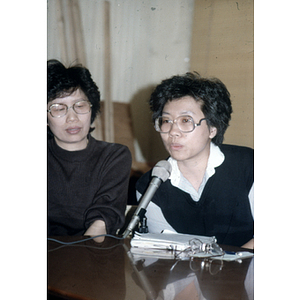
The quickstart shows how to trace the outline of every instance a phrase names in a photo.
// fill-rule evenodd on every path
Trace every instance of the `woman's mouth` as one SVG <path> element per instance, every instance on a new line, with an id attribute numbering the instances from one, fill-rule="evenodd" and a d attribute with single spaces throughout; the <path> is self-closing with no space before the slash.
<path id="1" fill-rule="evenodd" d="M 72 128 L 67 128 L 66 131 L 67 133 L 73 135 L 71 134 L 76 134 L 80 132 L 81 128 L 79 127 L 70 127 Z"/>
<path id="2" fill-rule="evenodd" d="M 182 149 L 183 147 L 184 146 L 178 143 L 173 143 L 171 144 L 170 145 L 170 149 L 173 150 L 177 151 Z"/>

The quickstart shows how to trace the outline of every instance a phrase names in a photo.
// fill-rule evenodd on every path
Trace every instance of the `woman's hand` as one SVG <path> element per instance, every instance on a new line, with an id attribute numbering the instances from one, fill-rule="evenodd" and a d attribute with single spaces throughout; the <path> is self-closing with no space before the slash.
<path id="1" fill-rule="evenodd" d="M 254 249 L 254 238 L 252 239 L 242 246 L 242 248 Z"/>
<path id="2" fill-rule="evenodd" d="M 95 220 L 87 230 L 84 235 L 87 236 L 91 236 L 91 237 L 100 235 L 108 233 L 106 231 L 106 229 L 105 222 L 102 220 Z M 98 237 L 93 240 L 97 242 L 99 243 L 103 242 L 105 238 L 103 235 L 102 237 Z"/>

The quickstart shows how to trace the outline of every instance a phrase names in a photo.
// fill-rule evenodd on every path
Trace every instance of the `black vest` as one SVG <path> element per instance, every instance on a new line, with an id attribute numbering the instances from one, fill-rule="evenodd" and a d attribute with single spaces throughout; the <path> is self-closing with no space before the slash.
<path id="1" fill-rule="evenodd" d="M 179 233 L 191 234 L 209 236 L 216 236 L 218 244 L 241 246 L 252 238 L 254 234 L 254 221 L 251 212 L 248 195 L 254 181 L 254 150 L 246 147 L 227 145 L 221 145 L 220 148 L 225 156 L 225 160 L 219 167 L 215 168 L 215 173 L 207 182 L 199 201 L 195 203 L 189 194 L 173 186 L 169 180 L 161 184 L 154 196 L 152 201 L 161 208 L 163 214 L 168 223 Z M 142 194 L 145 192 L 151 179 L 151 170 L 140 178 L 136 186 L 137 190 Z"/>

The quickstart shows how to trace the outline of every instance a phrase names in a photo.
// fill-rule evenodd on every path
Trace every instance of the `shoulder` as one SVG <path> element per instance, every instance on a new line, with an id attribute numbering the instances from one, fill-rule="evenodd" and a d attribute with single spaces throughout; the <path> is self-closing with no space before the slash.
<path id="1" fill-rule="evenodd" d="M 244 146 L 233 145 L 227 144 L 223 144 L 219 146 L 221 150 L 232 152 L 252 153 L 255 151 L 252 148 Z"/>
<path id="2" fill-rule="evenodd" d="M 233 145 L 224 144 L 220 146 L 219 146 L 221 151 L 224 153 L 226 159 L 227 158 L 232 158 L 244 161 L 245 160 L 249 161 L 253 161 L 254 159 L 254 149 L 253 149 L 249 147 Z"/>
<path id="3" fill-rule="evenodd" d="M 224 163 L 220 167 L 220 172 L 221 169 L 231 176 L 235 176 L 236 180 L 245 180 L 249 187 L 249 191 L 254 179 L 254 150 L 248 147 L 231 145 L 221 145 L 220 148 L 224 154 L 225 158 Z"/>
<path id="4" fill-rule="evenodd" d="M 140 192 L 142 195 L 145 192 L 151 179 L 152 169 L 142 175 L 138 180 L 136 184 L 136 190 Z"/>
<path id="5" fill-rule="evenodd" d="M 110 153 L 112 155 L 119 155 L 130 156 L 131 158 L 131 153 L 128 147 L 124 145 L 116 143 L 112 143 L 98 140 L 92 137 L 90 137 L 90 141 L 94 150 L 104 152 Z"/>
<path id="6" fill-rule="evenodd" d="M 92 138 L 90 142 L 91 142 L 91 159 L 96 163 L 100 163 L 101 165 L 111 169 L 111 168 L 115 168 L 119 169 L 119 171 L 127 169 L 131 169 L 132 159 L 131 152 L 127 146 L 116 143 L 111 143 L 103 141 L 95 140 L 97 139 Z"/>

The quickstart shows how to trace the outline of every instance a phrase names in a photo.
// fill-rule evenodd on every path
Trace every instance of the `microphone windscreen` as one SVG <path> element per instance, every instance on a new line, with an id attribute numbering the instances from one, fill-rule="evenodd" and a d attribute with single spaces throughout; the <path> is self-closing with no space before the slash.
<path id="1" fill-rule="evenodd" d="M 152 171 L 152 176 L 158 177 L 159 178 L 164 182 L 168 179 L 171 174 L 172 169 L 171 165 L 168 161 L 164 160 L 160 161 L 159 161 L 154 167 Z"/>

